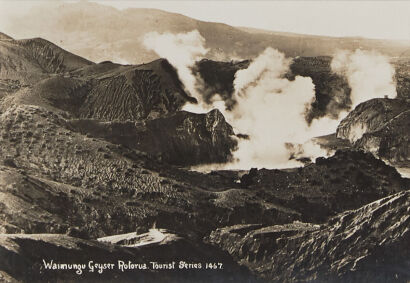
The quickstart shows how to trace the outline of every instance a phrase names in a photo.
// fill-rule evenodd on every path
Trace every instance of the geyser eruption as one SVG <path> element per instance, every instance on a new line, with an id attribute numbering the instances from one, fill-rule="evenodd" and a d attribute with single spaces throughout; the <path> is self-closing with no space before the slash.
<path id="1" fill-rule="evenodd" d="M 237 72 L 234 81 L 235 92 L 233 97 L 236 102 L 232 110 L 224 113 L 237 132 L 249 135 L 249 140 L 239 140 L 239 149 L 233 154 L 237 161 L 234 166 L 239 168 L 260 167 L 276 167 L 289 166 L 289 153 L 285 143 L 289 142 L 303 144 L 309 137 L 308 133 L 309 128 L 305 120 L 305 112 L 315 98 L 314 86 L 310 78 L 297 76 L 293 82 L 283 77 L 289 68 L 291 61 L 278 51 L 268 47 L 262 54 L 255 58 L 248 68 Z"/>
<path id="2" fill-rule="evenodd" d="M 272 48 L 268 48 L 250 63 L 247 69 L 236 71 L 234 83 L 234 91 L 229 108 L 220 95 L 214 94 L 210 103 L 205 103 L 200 90 L 205 88 L 202 78 L 192 74 L 192 67 L 209 51 L 204 47 L 205 39 L 196 30 L 188 33 L 174 34 L 149 33 L 145 36 L 144 43 L 147 49 L 154 50 L 159 56 L 164 57 L 177 69 L 180 78 L 189 93 L 198 100 L 198 104 L 186 104 L 183 109 L 191 112 L 202 113 L 207 112 L 213 108 L 219 109 L 238 134 L 248 135 L 249 139 L 238 139 L 238 149 L 233 153 L 234 161 L 224 165 L 215 165 L 215 168 L 248 169 L 252 167 L 280 168 L 297 166 L 302 164 L 296 160 L 299 156 L 313 158 L 331 154 L 312 141 L 313 137 L 334 133 L 339 122 L 346 116 L 348 112 L 340 112 L 338 118 L 333 114 L 307 122 L 306 116 L 315 100 L 315 87 L 310 77 L 296 76 L 294 80 L 289 80 L 284 76 L 289 70 L 291 60 L 278 51 Z M 352 108 L 362 102 L 375 97 L 395 97 L 396 93 L 393 81 L 394 70 L 385 57 L 375 53 L 358 50 L 354 52 L 339 52 L 334 58 L 331 65 L 333 71 L 346 77 L 352 90 L 351 94 Z"/>
<path id="3" fill-rule="evenodd" d="M 204 46 L 205 40 L 196 29 L 190 32 L 177 34 L 153 32 L 145 34 L 143 42 L 145 46 L 148 50 L 152 50 L 159 56 L 166 59 L 176 68 L 180 79 L 189 93 L 196 98 L 199 104 L 203 104 L 202 99 L 202 95 L 199 94 L 197 90 L 198 78 L 193 75 L 191 70 L 197 60 L 198 62 L 208 51 Z"/>
<path id="4" fill-rule="evenodd" d="M 284 54 L 269 47 L 251 63 L 247 69 L 238 71 L 235 77 L 234 86 L 235 90 L 232 99 L 237 103 L 227 111 L 225 103 L 218 94 L 213 95 L 212 104 L 206 104 L 198 90 L 203 83 L 200 78 L 193 75 L 191 70 L 195 63 L 205 55 L 207 50 L 204 46 L 205 42 L 197 30 L 188 33 L 176 34 L 166 34 L 150 33 L 145 36 L 144 43 L 147 48 L 156 52 L 159 56 L 164 57 L 176 68 L 179 76 L 188 91 L 197 98 L 198 104 L 186 104 L 183 109 L 188 111 L 200 113 L 208 112 L 211 108 L 218 108 L 234 128 L 236 133 L 241 133 L 249 135 L 250 139 L 239 139 L 239 149 L 233 153 L 235 162 L 225 165 L 230 168 L 271 167 L 284 167 L 300 164 L 294 160 L 290 162 L 289 142 L 303 144 L 312 137 L 311 129 L 305 121 L 305 114 L 315 98 L 314 87 L 311 78 L 297 76 L 292 82 L 283 77 L 288 70 L 292 60 L 285 58 Z M 308 147 L 314 153 L 307 156 L 314 157 L 327 153 L 310 142 Z"/>
<path id="5" fill-rule="evenodd" d="M 359 49 L 354 52 L 340 51 L 334 55 L 331 66 L 333 72 L 343 75 L 347 78 L 349 85 L 352 89 L 351 93 L 352 109 L 363 102 L 373 98 L 382 98 L 384 97 L 395 98 L 397 94 L 394 79 L 395 70 L 386 57 L 375 52 L 364 51 Z"/>

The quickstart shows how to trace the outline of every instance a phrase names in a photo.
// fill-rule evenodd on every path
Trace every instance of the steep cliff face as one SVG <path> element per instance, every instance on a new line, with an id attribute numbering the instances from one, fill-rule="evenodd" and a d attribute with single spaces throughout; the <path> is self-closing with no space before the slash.
<path id="1" fill-rule="evenodd" d="M 194 114 L 187 112 L 179 112 L 168 118 L 162 118 L 145 122 L 146 130 L 138 133 L 139 138 L 137 142 L 142 151 L 153 153 L 159 153 L 165 160 L 175 164 L 183 165 L 190 164 L 227 162 L 231 156 L 231 152 L 236 146 L 236 142 L 233 138 L 234 133 L 232 128 L 225 120 L 222 114 L 217 110 L 213 110 L 205 114 Z"/>
<path id="2" fill-rule="evenodd" d="M 408 227 L 410 223 L 410 219 L 406 213 L 410 204 L 410 191 L 404 191 L 364 206 L 359 209 L 345 212 L 335 217 L 326 224 L 322 226 L 302 223 L 264 227 L 257 225 L 241 225 L 219 229 L 213 232 L 208 239 L 212 243 L 216 244 L 232 254 L 237 261 L 271 281 L 278 282 L 408 282 L 410 278 L 410 267 L 407 247 L 410 240 L 410 233 Z"/>
<path id="3" fill-rule="evenodd" d="M 351 105 L 351 101 L 350 97 L 351 89 L 345 77 L 337 74 L 333 73 L 330 66 L 332 58 L 330 57 L 320 56 L 318 57 L 299 57 L 294 59 L 290 67 L 291 71 L 288 76 L 292 78 L 297 75 L 307 77 L 311 77 L 314 85 L 315 85 L 315 100 L 311 106 L 311 110 L 306 117 L 307 121 L 310 122 L 314 119 L 324 116 L 330 116 L 337 119 L 339 112 L 349 110 Z"/>
<path id="4" fill-rule="evenodd" d="M 245 69 L 249 66 L 250 62 L 251 61 L 247 60 L 236 62 L 223 62 L 204 59 L 198 62 L 197 62 L 193 69 L 193 73 L 201 78 L 204 84 L 199 86 L 205 102 L 211 103 L 213 95 L 219 94 L 226 104 L 229 107 L 233 106 L 234 101 L 232 99 L 232 95 L 234 91 L 234 87 L 233 83 L 235 78 L 235 75 L 238 70 Z"/>
<path id="5" fill-rule="evenodd" d="M 369 133 L 365 133 L 355 144 L 355 146 L 374 153 L 380 157 L 387 160 L 393 164 L 404 167 L 410 167 L 410 146 L 409 148 L 410 137 L 409 133 L 410 129 L 410 109 L 403 112 L 390 121 L 388 123 L 385 127 L 376 131 Z"/>
<path id="6" fill-rule="evenodd" d="M 236 146 L 233 129 L 225 120 L 222 114 L 217 110 L 213 110 L 206 114 L 196 114 L 183 111 L 166 117 L 140 122 L 101 122 L 97 120 L 84 119 L 70 120 L 69 123 L 76 131 L 98 138 L 103 138 L 113 143 L 122 145 L 148 153 L 153 157 L 165 162 L 177 165 L 190 165 L 204 163 L 220 163 L 229 161 L 232 152 Z"/>
<path id="7" fill-rule="evenodd" d="M 337 137 L 349 140 L 355 147 L 360 148 L 373 153 L 395 164 L 409 166 L 409 162 L 410 118 L 410 104 L 408 100 L 394 99 L 373 99 L 357 106 L 346 118 L 342 120 L 337 129 Z"/>

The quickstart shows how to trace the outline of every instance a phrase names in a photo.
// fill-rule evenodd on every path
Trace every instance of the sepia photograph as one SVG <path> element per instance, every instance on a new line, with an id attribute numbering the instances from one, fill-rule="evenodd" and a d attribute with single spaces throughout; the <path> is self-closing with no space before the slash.
<path id="1" fill-rule="evenodd" d="M 0 0 L 0 282 L 21 282 L 266 283 L 274 282 L 363 283 L 410 283 L 410 1 L 402 1 L 168 0 Z"/>

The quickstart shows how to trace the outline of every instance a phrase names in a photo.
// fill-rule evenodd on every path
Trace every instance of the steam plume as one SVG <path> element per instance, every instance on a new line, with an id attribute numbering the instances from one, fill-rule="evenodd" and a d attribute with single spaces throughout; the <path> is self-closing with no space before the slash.
<path id="1" fill-rule="evenodd" d="M 181 33 L 177 34 L 152 32 L 145 35 L 143 41 L 144 45 L 148 50 L 152 50 L 159 56 L 168 60 L 177 70 L 179 77 L 183 83 L 187 91 L 198 100 L 201 105 L 202 101 L 202 97 L 197 90 L 198 79 L 192 73 L 191 69 L 194 65 L 196 61 L 200 60 L 208 51 L 204 46 L 205 40 L 196 29 L 187 33 Z"/>
<path id="2" fill-rule="evenodd" d="M 387 97 L 392 98 L 396 97 L 396 87 L 393 79 L 395 71 L 392 65 L 388 61 L 388 59 L 384 56 L 375 52 L 363 51 L 358 49 L 354 53 L 345 51 L 339 51 L 334 57 L 331 63 L 331 67 L 334 73 L 345 75 L 352 90 L 351 95 L 352 109 L 359 104 L 370 99 Z"/>
<path id="3" fill-rule="evenodd" d="M 235 89 L 234 98 L 237 102 L 231 112 L 224 113 L 228 120 L 239 133 L 245 133 L 250 136 L 250 140 L 240 140 L 238 149 L 233 156 L 239 161 L 232 165 L 239 168 L 262 167 L 285 167 L 298 164 L 294 161 L 289 161 L 290 153 L 286 143 L 294 143 L 303 144 L 315 134 L 306 122 L 305 117 L 306 112 L 315 98 L 314 85 L 311 78 L 297 76 L 293 82 L 283 77 L 289 68 L 291 61 L 278 51 L 268 47 L 264 52 L 255 59 L 248 68 L 237 72 L 234 83 Z M 313 155 L 324 154 L 322 150 L 317 146 L 310 144 Z"/>
<path id="4" fill-rule="evenodd" d="M 253 167 L 279 168 L 300 165 L 296 160 L 290 160 L 290 155 L 314 158 L 329 154 L 312 141 L 313 137 L 329 134 L 335 132 L 338 123 L 348 112 L 343 112 L 337 117 L 331 115 L 320 118 L 307 123 L 306 115 L 315 99 L 315 87 L 311 78 L 298 76 L 292 81 L 284 78 L 292 61 L 275 49 L 268 48 L 250 63 L 247 69 L 237 71 L 235 75 L 233 96 L 234 106 L 228 107 L 219 94 L 212 95 L 211 104 L 204 103 L 200 90 L 203 83 L 200 78 L 194 76 L 191 70 L 195 63 L 206 54 L 205 41 L 197 30 L 188 33 L 178 34 L 167 34 L 150 33 L 145 36 L 144 43 L 147 48 L 155 51 L 159 56 L 167 58 L 171 64 L 175 66 L 181 80 L 190 94 L 196 97 L 199 103 L 185 105 L 184 110 L 200 113 L 206 112 L 213 108 L 218 108 L 234 128 L 235 132 L 248 135 L 250 139 L 238 139 L 238 150 L 233 153 L 235 162 L 224 165 L 224 168 L 238 168 L 245 169 Z M 352 107 L 371 98 L 388 96 L 393 98 L 396 94 L 393 80 L 394 70 L 383 56 L 374 53 L 359 51 L 352 53 L 340 52 L 334 58 L 331 65 L 333 71 L 346 76 L 352 91 L 351 95 Z"/>

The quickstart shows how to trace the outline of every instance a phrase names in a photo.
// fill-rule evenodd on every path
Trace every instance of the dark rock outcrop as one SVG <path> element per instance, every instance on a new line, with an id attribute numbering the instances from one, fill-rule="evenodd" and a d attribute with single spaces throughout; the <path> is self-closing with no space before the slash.
<path id="1" fill-rule="evenodd" d="M 397 165 L 410 166 L 410 150 L 409 146 L 410 136 L 410 105 L 409 101 L 400 99 L 373 99 L 358 105 L 346 118 L 342 120 L 337 129 L 337 137 L 347 139 L 356 147 L 373 153 L 380 157 L 385 159 L 392 163 Z"/>
<path id="2" fill-rule="evenodd" d="M 392 62 L 395 67 L 395 76 L 397 95 L 398 98 L 406 99 L 410 99 L 410 60 L 408 57 L 409 51 L 407 51 L 407 59 L 405 54 L 402 55 L 402 58 L 398 58 Z"/>
<path id="3" fill-rule="evenodd" d="M 236 62 L 232 61 L 228 62 L 213 61 L 213 60 L 204 59 L 198 62 L 197 62 L 193 69 L 193 73 L 198 76 L 200 76 L 203 81 L 203 85 L 199 86 L 203 98 L 206 103 L 211 103 L 213 97 L 216 93 L 219 94 L 224 101 L 229 110 L 235 103 L 232 97 L 234 90 L 234 86 L 233 84 L 235 77 L 236 72 L 242 69 L 246 69 L 249 65 L 251 61 L 247 60 Z"/>
<path id="4" fill-rule="evenodd" d="M 233 129 L 225 120 L 222 114 L 217 110 L 213 110 L 205 114 L 196 114 L 183 111 L 166 117 L 150 120 L 143 122 L 101 122 L 97 120 L 89 120 L 85 119 L 75 120 L 70 120 L 69 123 L 75 130 L 93 137 L 103 138 L 113 143 L 122 145 L 145 152 L 156 158 L 159 158 L 165 162 L 177 165 L 190 165 L 204 163 L 221 163 L 229 161 L 232 152 L 236 146 Z"/>
<path id="5" fill-rule="evenodd" d="M 323 226 L 301 223 L 264 227 L 257 225 L 240 225 L 218 229 L 209 236 L 208 241 L 219 246 L 233 255 L 236 260 L 269 281 L 278 282 L 408 282 L 410 278 L 410 259 L 408 251 L 408 244 L 410 240 L 408 209 L 410 202 L 410 191 L 405 191 L 374 202 L 356 210 L 349 211 L 339 214 Z"/>
<path id="6" fill-rule="evenodd" d="M 319 56 L 317 57 L 301 57 L 295 58 L 290 66 L 291 73 L 287 77 L 302 76 L 312 78 L 313 83 L 315 86 L 315 100 L 311 106 L 311 110 L 306 115 L 306 120 L 310 123 L 313 119 L 328 116 L 335 118 L 337 118 L 340 112 L 349 110 L 351 105 L 351 101 L 350 97 L 351 89 L 345 77 L 337 74 L 333 73 L 330 66 L 332 57 Z"/>
<path id="7" fill-rule="evenodd" d="M 298 213 L 302 222 L 323 223 L 331 216 L 343 211 L 357 208 L 365 204 L 399 191 L 409 189 L 410 183 L 408 179 L 403 179 L 397 171 L 380 160 L 374 158 L 372 154 L 360 151 L 338 150 L 333 157 L 325 158 L 318 158 L 314 164 L 307 165 L 302 168 L 287 170 L 272 170 L 262 169 L 252 174 L 253 185 L 248 185 L 248 189 L 253 191 L 263 199 L 290 209 Z"/>

